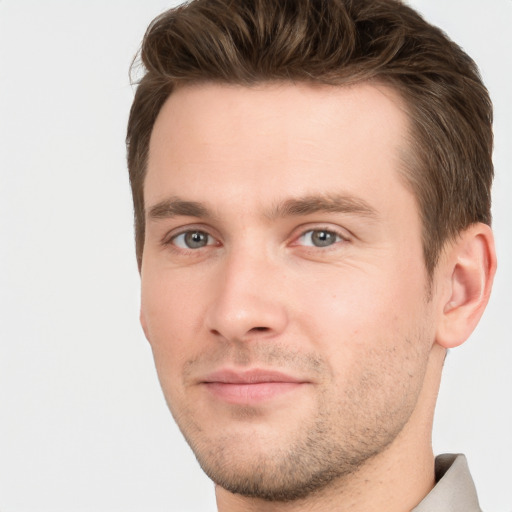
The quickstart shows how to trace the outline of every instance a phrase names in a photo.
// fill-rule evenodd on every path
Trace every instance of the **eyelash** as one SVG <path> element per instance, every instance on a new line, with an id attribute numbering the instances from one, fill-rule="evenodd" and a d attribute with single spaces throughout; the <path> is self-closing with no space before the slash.
<path id="1" fill-rule="evenodd" d="M 162 245 L 171 249 L 175 252 L 185 255 L 197 254 L 201 252 L 200 249 L 205 249 L 209 247 L 222 245 L 217 238 L 210 233 L 208 229 L 201 227 L 196 228 L 190 225 L 188 228 L 176 233 L 166 236 L 162 241 Z M 307 250 L 312 251 L 324 251 L 332 250 L 341 243 L 347 243 L 349 239 L 346 234 L 337 229 L 327 226 L 316 226 L 300 230 L 299 234 L 292 236 L 291 246 L 296 246 L 303 247 Z M 204 246 L 196 248 L 187 248 L 177 246 L 175 242 L 178 237 L 193 233 L 200 233 L 205 235 L 214 241 L 214 243 L 209 242 Z M 306 245 L 298 242 L 310 233 L 312 234 L 316 232 L 323 232 L 334 235 L 336 239 L 333 243 L 325 246 Z"/>
<path id="2" fill-rule="evenodd" d="M 328 227 L 314 227 L 301 232 L 299 236 L 294 238 L 297 241 L 303 239 L 309 234 L 309 238 L 312 239 L 314 233 L 322 233 L 332 235 L 334 235 L 335 239 L 333 242 L 323 246 L 319 245 L 312 245 L 300 244 L 296 242 L 291 245 L 299 245 L 303 247 L 307 248 L 311 250 L 320 250 L 325 251 L 331 249 L 335 246 L 341 242 L 347 242 L 348 240 L 346 236 L 335 229 Z"/>
<path id="3" fill-rule="evenodd" d="M 168 234 L 162 239 L 161 244 L 165 248 L 169 249 L 177 254 L 186 256 L 199 255 L 202 251 L 198 250 L 209 247 L 222 245 L 217 240 L 218 238 L 210 233 L 210 231 L 207 227 L 201 226 L 196 227 L 192 225 L 190 225 L 180 231 L 174 231 Z M 207 243 L 206 246 L 198 248 L 186 248 L 177 246 L 175 242 L 178 237 L 195 233 L 200 233 L 205 235 L 217 243 Z"/>

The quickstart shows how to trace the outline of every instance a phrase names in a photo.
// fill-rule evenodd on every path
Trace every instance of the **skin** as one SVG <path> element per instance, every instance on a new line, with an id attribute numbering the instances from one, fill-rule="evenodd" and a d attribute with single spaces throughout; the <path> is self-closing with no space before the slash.
<path id="1" fill-rule="evenodd" d="M 206 473 L 215 481 L 220 512 L 243 510 L 297 510 L 410 511 L 434 486 L 433 460 L 430 439 L 433 411 L 446 348 L 464 341 L 485 306 L 495 265 L 490 230 L 480 224 L 445 249 L 431 284 L 423 262 L 418 206 L 402 175 L 400 155 L 407 149 L 408 120 L 399 97 L 386 86 L 363 84 L 351 87 L 264 84 L 253 88 L 210 84 L 182 87 L 172 94 L 159 114 L 152 134 L 144 193 L 147 225 L 142 267 L 141 323 L 153 350 L 157 371 L 170 410 Z"/>

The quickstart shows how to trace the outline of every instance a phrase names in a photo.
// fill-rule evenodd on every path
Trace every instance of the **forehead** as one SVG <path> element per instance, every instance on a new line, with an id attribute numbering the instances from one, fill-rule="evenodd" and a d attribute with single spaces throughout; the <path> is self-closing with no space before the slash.
<path id="1" fill-rule="evenodd" d="M 146 207 L 170 195 L 187 195 L 191 200 L 214 201 L 214 197 L 228 201 L 241 195 L 260 203 L 279 199 L 278 195 L 297 196 L 332 192 L 354 195 L 381 195 L 380 200 L 387 200 L 381 188 L 392 183 L 403 188 L 399 170 L 402 164 L 400 154 L 406 146 L 408 120 L 398 94 L 384 85 L 359 84 L 352 86 L 332 86 L 287 83 L 283 84 L 262 84 L 252 87 L 211 84 L 184 86 L 173 93 L 164 105 L 155 123 L 151 139 L 145 190 Z"/>

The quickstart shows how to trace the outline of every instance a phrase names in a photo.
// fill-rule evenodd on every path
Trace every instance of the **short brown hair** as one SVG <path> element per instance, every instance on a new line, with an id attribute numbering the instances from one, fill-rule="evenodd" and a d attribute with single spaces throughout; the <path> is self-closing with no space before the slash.
<path id="1" fill-rule="evenodd" d="M 194 0 L 162 14 L 151 23 L 144 37 L 139 57 L 146 72 L 138 85 L 130 115 L 127 134 L 128 164 L 134 204 L 137 260 L 140 268 L 142 260 L 145 226 L 143 191 L 151 132 L 160 109 L 177 85 L 204 82 L 250 85 L 268 81 L 312 82 L 337 85 L 376 80 L 392 85 L 404 99 L 411 123 L 411 150 L 404 156 L 404 174 L 418 201 L 423 223 L 423 247 L 427 271 L 431 276 L 444 243 L 475 222 L 491 223 L 490 192 L 493 175 L 492 152 L 492 104 L 474 61 L 438 28 L 429 24 L 415 11 L 398 0 Z"/>

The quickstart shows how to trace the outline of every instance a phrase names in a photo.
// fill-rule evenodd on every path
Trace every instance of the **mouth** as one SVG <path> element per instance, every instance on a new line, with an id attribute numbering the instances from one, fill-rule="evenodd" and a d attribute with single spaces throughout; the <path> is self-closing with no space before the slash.
<path id="1" fill-rule="evenodd" d="M 200 383 L 216 398 L 222 401 L 233 404 L 254 404 L 271 400 L 288 394 L 301 388 L 310 382 L 281 372 L 256 369 L 244 371 L 222 370 L 214 372 L 202 379 Z"/>

